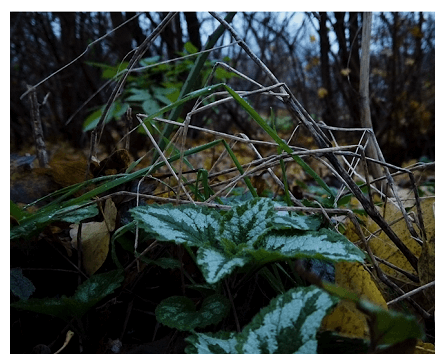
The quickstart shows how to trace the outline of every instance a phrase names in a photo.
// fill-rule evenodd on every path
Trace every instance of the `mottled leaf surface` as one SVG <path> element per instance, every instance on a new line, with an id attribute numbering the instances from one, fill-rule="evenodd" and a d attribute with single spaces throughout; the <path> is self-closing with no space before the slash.
<path id="1" fill-rule="evenodd" d="M 141 206 L 131 209 L 130 211 L 135 220 L 139 222 L 139 226 L 148 228 L 157 233 L 159 241 L 172 241 L 178 244 L 186 244 L 190 246 L 201 246 L 210 242 L 214 242 L 215 237 L 219 230 L 219 223 L 220 215 L 216 211 L 205 208 L 199 208 L 192 206 L 182 206 L 176 209 L 171 205 L 165 205 L 161 206 L 155 205 L 150 206 Z"/>
<path id="2" fill-rule="evenodd" d="M 317 216 L 290 215 L 282 212 L 277 213 L 274 209 L 274 202 L 267 198 L 256 198 L 234 206 L 230 211 L 222 214 L 204 207 L 186 206 L 176 208 L 170 205 L 158 206 L 143 206 L 132 209 L 131 214 L 140 226 L 157 234 L 156 239 L 163 241 L 172 241 L 179 244 L 198 247 L 197 256 L 197 262 L 206 280 L 210 284 L 218 282 L 238 268 L 243 267 L 248 264 L 261 265 L 270 262 L 292 258 L 315 258 L 333 261 L 345 260 L 363 262 L 364 254 L 355 246 L 343 236 L 331 230 L 325 229 L 318 230 L 321 224 L 321 219 Z"/>
<path id="3" fill-rule="evenodd" d="M 293 232 L 286 230 L 275 230 L 267 234 L 260 242 L 256 244 L 256 248 L 261 248 L 271 252 L 277 252 L 285 256 L 292 258 L 314 258 L 335 261 L 362 262 L 365 257 L 364 253 L 350 242 L 342 235 L 334 231 L 324 228 L 317 231 L 297 232 Z"/>
<path id="4" fill-rule="evenodd" d="M 191 345 L 187 350 L 188 353 L 247 353 L 251 354 L 260 353 L 304 353 L 309 354 L 317 352 L 317 345 L 316 334 L 323 318 L 332 306 L 336 304 L 337 300 L 318 288 L 311 286 L 306 288 L 296 288 L 274 298 L 268 306 L 260 311 L 244 329 L 241 333 L 233 334 L 227 338 L 222 338 L 221 334 L 197 333 L 187 338 Z"/>

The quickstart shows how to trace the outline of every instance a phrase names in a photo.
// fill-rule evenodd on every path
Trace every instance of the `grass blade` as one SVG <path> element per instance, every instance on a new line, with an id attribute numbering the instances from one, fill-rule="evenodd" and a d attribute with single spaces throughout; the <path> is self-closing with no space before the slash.
<path id="1" fill-rule="evenodd" d="M 316 181 L 328 194 L 330 198 L 335 197 L 333 193 L 326 183 L 315 173 L 315 171 L 298 156 L 293 154 L 294 151 L 290 148 L 264 120 L 255 110 L 254 108 L 250 106 L 246 100 L 245 100 L 234 91 L 229 86 L 225 85 L 224 87 L 240 106 L 245 109 L 267 134 L 273 138 L 280 148 L 292 156 L 295 161 L 312 177 L 316 180 Z"/>

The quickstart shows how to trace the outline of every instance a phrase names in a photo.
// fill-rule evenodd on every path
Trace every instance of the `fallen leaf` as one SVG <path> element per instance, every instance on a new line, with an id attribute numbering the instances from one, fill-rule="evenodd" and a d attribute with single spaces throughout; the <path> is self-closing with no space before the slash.
<path id="1" fill-rule="evenodd" d="M 368 243 L 374 255 L 412 274 L 416 275 L 414 269 L 402 253 L 389 238 L 384 232 L 379 233 L 381 234 L 370 237 Z M 384 209 L 379 211 L 384 214 L 384 218 L 390 225 L 393 230 L 400 239 L 416 257 L 419 257 L 421 253 L 421 247 L 419 243 L 412 238 L 404 220 L 401 212 L 393 203 L 387 203 Z M 395 279 L 399 280 L 404 283 L 410 283 L 409 279 L 404 275 L 397 271 L 383 264 L 380 264 L 381 269 L 388 275 Z M 379 229 L 378 225 L 373 221 L 370 218 L 367 224 L 367 229 L 373 233 Z M 414 223 L 414 227 L 418 234 L 418 229 Z M 412 210 L 415 212 L 415 206 Z"/>
<path id="2" fill-rule="evenodd" d="M 430 343 L 424 343 L 424 342 L 420 340 L 419 339 L 415 348 L 414 354 L 426 354 L 433 353 L 435 352 L 435 348 L 434 344 Z"/>
<path id="3" fill-rule="evenodd" d="M 420 285 L 424 285 L 435 280 L 435 204 L 434 199 L 426 199 L 421 202 L 423 220 L 426 232 L 426 237 L 423 241 L 422 249 L 420 257 L 418 261 L 418 270 L 420 281 Z M 435 287 L 433 286 L 422 291 L 430 303 L 435 304 Z"/>
<path id="4" fill-rule="evenodd" d="M 341 262 L 336 264 L 335 280 L 336 284 L 356 294 L 360 297 L 370 301 L 375 304 L 387 309 L 387 305 L 381 293 L 372 279 L 370 273 L 364 268 L 362 264 L 356 263 Z M 322 329 L 336 332 L 344 336 L 362 338 L 369 338 L 369 330 L 366 318 L 356 307 L 356 304 L 349 301 L 342 300 L 332 312 L 323 319 L 322 325 Z"/>
<path id="5" fill-rule="evenodd" d="M 117 209 L 114 202 L 113 202 L 110 198 L 106 200 L 104 212 L 104 218 L 108 229 L 111 233 L 115 228 L 115 225 L 117 213 Z"/>
<path id="6" fill-rule="evenodd" d="M 101 162 L 95 161 L 91 166 L 91 172 L 95 177 L 100 176 L 108 175 L 112 175 L 125 172 L 131 162 L 131 158 L 127 150 L 124 149 L 116 150 L 116 151 L 102 161 Z"/>
<path id="7" fill-rule="evenodd" d="M 82 225 L 81 239 L 82 243 L 82 256 L 83 268 L 88 275 L 94 274 L 102 265 L 106 259 L 109 251 L 110 237 L 110 232 L 114 231 L 117 211 L 112 199 L 107 199 L 105 203 L 104 214 L 105 221 L 99 222 L 90 222 Z M 79 225 L 75 224 L 71 226 L 70 235 L 72 239 L 72 245 L 77 249 L 77 234 Z"/>

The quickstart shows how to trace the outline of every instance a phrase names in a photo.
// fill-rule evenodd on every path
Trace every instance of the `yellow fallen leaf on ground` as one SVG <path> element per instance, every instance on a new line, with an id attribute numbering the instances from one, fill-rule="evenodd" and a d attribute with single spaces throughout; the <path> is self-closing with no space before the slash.
<path id="1" fill-rule="evenodd" d="M 101 222 L 94 222 L 84 223 L 82 226 L 81 238 L 82 242 L 82 257 L 83 267 L 87 275 L 93 275 L 102 265 L 106 259 L 109 251 L 110 237 L 110 232 L 114 231 L 117 211 L 115 205 L 111 199 L 107 199 L 105 204 L 104 213 L 104 220 Z M 71 226 L 70 234 L 73 246 L 77 249 L 77 241 L 78 225 L 76 224 Z"/>
<path id="2" fill-rule="evenodd" d="M 336 269 L 335 280 L 336 284 L 356 294 L 360 297 L 370 301 L 386 309 L 387 305 L 381 293 L 372 279 L 370 273 L 361 264 L 357 263 L 340 262 L 336 264 Z M 336 332 L 343 336 L 363 338 L 369 338 L 369 330 L 365 315 L 356 308 L 356 304 L 349 301 L 342 300 L 333 311 L 333 312 L 324 318 L 322 324 L 322 329 Z"/>
<path id="3" fill-rule="evenodd" d="M 424 199 L 421 204 L 422 210 L 423 220 L 426 232 L 426 239 L 423 240 L 422 251 L 418 263 L 418 269 L 420 281 L 420 285 L 424 285 L 435 280 L 435 198 Z M 423 291 L 429 303 L 435 304 L 435 287 L 433 286 Z"/>
<path id="4" fill-rule="evenodd" d="M 410 273 L 417 275 L 414 269 L 401 252 L 383 231 L 381 234 L 370 237 L 369 241 L 369 245 L 374 255 Z M 384 219 L 390 224 L 392 229 L 401 240 L 416 257 L 419 257 L 421 253 L 421 247 L 419 243 L 411 237 L 411 235 L 407 227 L 401 211 L 393 203 L 386 203 L 385 210 L 381 208 L 380 212 L 384 215 Z M 395 270 L 385 265 L 380 264 L 381 269 L 390 276 L 405 283 L 409 283 L 410 281 L 406 276 Z M 379 229 L 378 225 L 370 219 L 367 225 L 367 227 L 370 232 L 374 232 Z M 419 234 L 418 228 L 413 224 L 415 231 Z M 412 210 L 415 212 L 415 206 Z"/>
<path id="5" fill-rule="evenodd" d="M 424 354 L 435 353 L 435 348 L 434 344 L 430 343 L 425 343 L 420 340 L 418 340 L 414 353 L 415 354 Z"/>

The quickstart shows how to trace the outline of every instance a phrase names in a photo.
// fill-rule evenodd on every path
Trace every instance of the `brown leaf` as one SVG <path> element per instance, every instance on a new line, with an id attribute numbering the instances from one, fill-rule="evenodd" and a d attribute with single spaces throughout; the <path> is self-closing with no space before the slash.
<path id="1" fill-rule="evenodd" d="M 117 150 L 98 164 L 91 165 L 91 172 L 95 177 L 107 175 L 111 175 L 125 172 L 129 165 L 131 161 L 130 155 L 126 149 L 121 149 Z"/>

